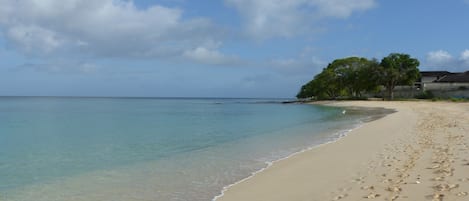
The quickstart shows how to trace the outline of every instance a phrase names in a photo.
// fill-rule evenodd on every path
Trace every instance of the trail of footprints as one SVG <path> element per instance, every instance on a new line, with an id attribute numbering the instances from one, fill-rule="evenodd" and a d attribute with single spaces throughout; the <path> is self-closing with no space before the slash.
<path id="1" fill-rule="evenodd" d="M 469 178 L 455 178 L 455 166 L 459 163 L 468 168 L 463 171 L 469 171 L 469 158 L 463 158 L 469 156 L 469 148 L 464 135 L 456 135 L 453 129 L 459 129 L 464 130 L 468 128 L 464 127 L 468 122 L 458 122 L 458 118 L 452 119 L 447 119 L 435 112 L 428 114 L 423 114 L 424 118 L 419 120 L 415 139 L 408 141 L 400 141 L 393 144 L 389 144 L 385 149 L 384 154 L 380 154 L 380 162 L 371 163 L 367 176 L 375 178 L 367 180 L 375 182 L 367 182 L 366 176 L 357 176 L 351 181 L 360 187 L 361 196 L 362 200 L 384 200 L 388 201 L 403 200 L 409 200 L 407 196 L 401 192 L 409 185 L 418 185 L 423 182 L 432 184 L 431 187 L 432 194 L 425 195 L 422 200 L 440 201 L 449 200 L 469 200 L 469 189 L 461 189 L 460 183 L 469 183 Z M 424 154 L 431 154 L 431 160 L 424 160 L 427 165 L 425 169 L 431 171 L 433 178 L 423 178 L 419 175 L 410 175 L 412 171 L 418 172 L 423 170 L 415 171 L 416 164 L 419 159 L 423 159 Z M 345 189 L 338 190 L 332 200 L 344 200 L 349 197 L 349 189 Z M 387 172 L 378 172 L 376 168 L 379 166 L 384 167 Z M 445 199 L 451 195 L 454 199 Z"/>

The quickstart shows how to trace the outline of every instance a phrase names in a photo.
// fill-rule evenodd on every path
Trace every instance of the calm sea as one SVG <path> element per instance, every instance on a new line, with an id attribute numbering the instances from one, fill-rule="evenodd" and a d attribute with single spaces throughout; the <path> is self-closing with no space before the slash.
<path id="1" fill-rule="evenodd" d="M 236 182 L 267 166 L 268 162 L 284 158 L 296 152 L 337 139 L 346 131 L 357 126 L 362 122 L 389 113 L 384 110 L 362 110 L 348 108 L 344 115 L 344 109 L 312 105 L 280 104 L 278 100 L 254 99 L 193 99 L 147 98 L 56 98 L 34 97 L 2 97 L 0 101 L 0 201 L 208 201 L 220 193 L 223 187 Z"/>

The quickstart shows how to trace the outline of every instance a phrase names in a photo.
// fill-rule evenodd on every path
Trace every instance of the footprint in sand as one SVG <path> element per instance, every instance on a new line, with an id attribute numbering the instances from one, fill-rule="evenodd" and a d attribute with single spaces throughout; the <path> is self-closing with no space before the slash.
<path id="1" fill-rule="evenodd" d="M 364 181 L 365 177 L 358 177 L 360 178 L 353 179 L 352 182 L 359 183 L 361 184 L 364 183 L 363 179 Z"/>
<path id="2" fill-rule="evenodd" d="M 384 183 L 389 183 L 393 181 L 392 179 L 385 179 L 381 182 Z"/>
<path id="3" fill-rule="evenodd" d="M 395 195 L 391 197 L 390 200 L 390 201 L 394 201 L 398 199 L 397 198 L 399 197 L 399 195 Z"/>
<path id="4" fill-rule="evenodd" d="M 464 182 L 468 182 L 469 180 L 469 178 L 462 178 L 460 179 L 459 180 L 459 181 Z"/>
<path id="5" fill-rule="evenodd" d="M 339 195 L 333 198 L 334 201 L 336 201 L 344 198 L 348 196 L 347 194 L 343 194 Z"/>
<path id="6" fill-rule="evenodd" d="M 366 196 L 364 196 L 364 198 L 371 199 L 372 199 L 376 198 L 380 196 L 380 194 L 372 193 Z"/>
<path id="7" fill-rule="evenodd" d="M 446 178 L 442 177 L 436 177 L 431 179 L 433 181 L 442 181 Z"/>
<path id="8" fill-rule="evenodd" d="M 394 187 L 388 187 L 384 190 L 391 192 L 400 192 L 402 189 L 401 188 L 397 186 L 392 186 Z"/>
<path id="9" fill-rule="evenodd" d="M 433 187 L 433 188 L 438 191 L 440 192 L 445 191 L 449 191 L 451 190 L 459 187 L 459 184 L 440 184 Z"/>
<path id="10" fill-rule="evenodd" d="M 440 165 L 435 165 L 431 167 L 426 168 L 429 169 L 436 169 L 440 167 Z"/>
<path id="11" fill-rule="evenodd" d="M 374 186 L 364 186 L 360 188 L 363 190 L 374 190 Z"/>
<path id="12" fill-rule="evenodd" d="M 435 193 L 435 194 L 427 196 L 426 197 L 430 199 L 432 199 L 432 201 L 442 201 L 444 196 L 443 194 Z"/>

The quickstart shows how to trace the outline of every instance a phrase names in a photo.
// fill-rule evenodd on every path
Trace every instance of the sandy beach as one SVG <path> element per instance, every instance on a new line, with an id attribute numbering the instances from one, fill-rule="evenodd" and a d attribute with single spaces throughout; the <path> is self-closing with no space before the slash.
<path id="1" fill-rule="evenodd" d="M 433 102 L 415 102 L 351 101 L 349 102 L 327 102 L 322 104 L 337 106 L 382 107 L 398 110 L 397 112 L 375 121 L 369 122 L 351 132 L 345 137 L 335 142 L 324 145 L 277 162 L 267 169 L 246 180 L 228 188 L 217 201 L 311 201 L 346 200 L 469 200 L 469 103 Z"/>

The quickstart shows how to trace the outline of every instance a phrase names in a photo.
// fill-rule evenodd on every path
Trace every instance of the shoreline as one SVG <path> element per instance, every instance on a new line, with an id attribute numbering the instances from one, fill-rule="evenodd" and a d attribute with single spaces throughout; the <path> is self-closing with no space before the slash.
<path id="1" fill-rule="evenodd" d="M 334 141 L 319 145 L 293 154 L 288 157 L 276 161 L 271 165 L 242 180 L 224 188 L 221 194 L 215 197 L 213 201 L 250 200 L 358 200 L 364 199 L 393 200 L 400 198 L 414 198 L 414 200 L 421 200 L 429 198 L 455 197 L 460 199 L 469 194 L 465 191 L 457 192 L 449 192 L 453 189 L 464 186 L 469 188 L 469 184 L 447 184 L 456 182 L 439 183 L 432 178 L 432 172 L 428 173 L 426 164 L 438 151 L 424 146 L 422 140 L 431 137 L 428 133 L 434 132 L 430 124 L 430 130 L 421 128 L 423 118 L 433 119 L 431 115 L 424 116 L 424 109 L 432 111 L 437 109 L 442 110 L 458 111 L 463 107 L 468 107 L 468 104 L 418 102 L 350 101 L 332 102 L 313 103 L 323 105 L 344 107 L 348 106 L 371 107 L 382 107 L 396 110 L 396 112 L 374 121 L 364 123 L 359 127 L 352 130 L 345 136 Z M 464 116 L 462 123 L 453 127 L 459 128 L 460 132 L 455 131 L 455 136 L 462 136 L 464 122 L 469 122 L 466 114 L 457 114 Z M 469 174 L 461 171 L 459 180 L 469 179 Z M 425 185 L 416 185 L 424 182 L 423 176 L 432 181 Z M 454 121 L 447 115 L 445 120 Z M 458 153 L 467 156 L 466 152 Z M 448 187 L 442 189 L 437 186 Z"/>
<path id="2" fill-rule="evenodd" d="M 253 172 L 247 177 L 228 185 L 223 187 L 220 194 L 216 195 L 211 201 L 216 201 L 224 196 L 225 196 L 225 192 L 229 190 L 229 189 L 254 177 L 258 174 L 261 173 L 277 163 L 284 160 L 288 160 L 290 158 L 295 156 L 312 150 L 318 148 L 322 146 L 326 146 L 329 144 L 334 143 L 344 138 L 354 130 L 359 128 L 368 123 L 385 117 L 386 116 L 397 112 L 396 110 L 391 108 L 377 107 L 371 107 L 371 109 L 376 109 L 393 110 L 383 116 L 379 116 L 375 117 L 371 116 L 364 120 L 363 120 L 356 124 L 352 125 L 352 128 L 341 130 L 335 133 L 339 136 L 338 137 L 320 144 L 312 145 L 301 150 L 293 153 L 285 157 L 270 161 L 265 162 L 267 166 Z M 366 109 L 370 109 L 370 107 L 358 107 L 345 105 L 343 106 L 331 105 L 335 101 L 321 101 L 319 102 L 311 102 L 303 103 L 301 104 L 319 105 L 335 107 L 340 107 L 345 109 L 349 108 L 358 109 L 356 108 Z"/>
<path id="3" fill-rule="evenodd" d="M 220 194 L 214 197 L 211 201 L 216 201 L 220 198 L 224 196 L 225 192 L 230 188 L 241 183 L 254 177 L 258 174 L 261 173 L 277 163 L 278 162 L 285 160 L 287 160 L 292 157 L 296 156 L 296 155 L 304 153 L 319 147 L 329 145 L 327 144 L 333 143 L 347 136 L 351 131 L 360 127 L 367 122 L 361 122 L 361 123 L 350 129 L 344 130 L 337 132 L 340 136 L 330 141 L 325 142 L 321 144 L 311 146 L 303 149 L 299 151 L 293 153 L 285 157 L 271 161 L 264 162 L 266 163 L 266 167 L 260 169 L 251 173 L 251 175 L 232 184 L 230 184 L 226 186 L 224 186 Z"/>

